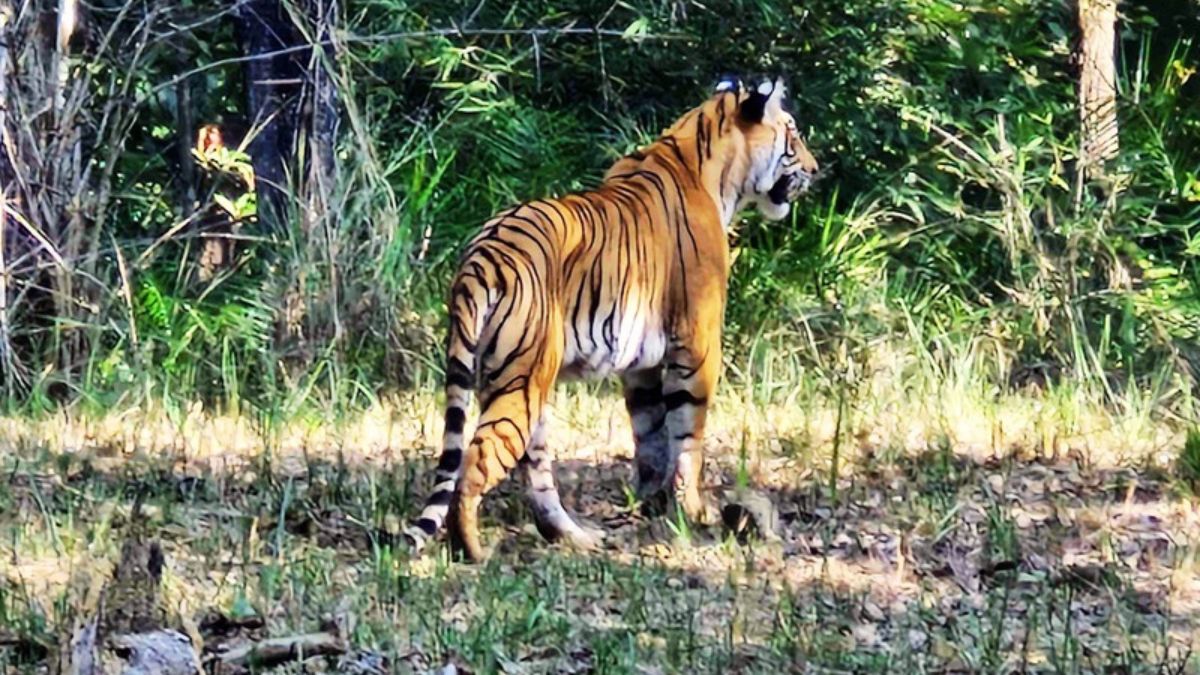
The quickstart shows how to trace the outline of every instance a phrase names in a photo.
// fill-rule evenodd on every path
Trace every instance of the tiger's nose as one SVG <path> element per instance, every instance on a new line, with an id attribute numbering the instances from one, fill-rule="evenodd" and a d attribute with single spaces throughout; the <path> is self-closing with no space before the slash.
<path id="1" fill-rule="evenodd" d="M 819 167 L 818 163 L 810 152 L 806 148 L 802 151 L 800 164 L 802 169 L 808 176 L 811 179 L 815 178 L 819 171 Z"/>

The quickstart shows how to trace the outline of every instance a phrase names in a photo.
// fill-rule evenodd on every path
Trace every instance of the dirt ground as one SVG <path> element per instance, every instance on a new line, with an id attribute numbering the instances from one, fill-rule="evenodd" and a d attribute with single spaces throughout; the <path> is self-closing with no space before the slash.
<path id="1" fill-rule="evenodd" d="M 275 672 L 638 672 L 1200 672 L 1200 657 L 1192 655 L 1200 625 L 1200 510 L 1190 490 L 1170 478 L 1170 456 L 1183 441 L 1168 427 L 1142 420 L 1050 414 L 1032 402 L 1016 400 L 990 408 L 910 408 L 896 402 L 847 412 L 787 403 L 758 406 L 723 397 L 710 421 L 707 497 L 715 509 L 766 496 L 777 520 L 774 532 L 735 537 L 723 526 L 698 527 L 668 515 L 647 517 L 631 497 L 631 442 L 618 398 L 602 390 L 579 389 L 560 396 L 552 439 L 567 507 L 607 533 L 604 551 L 585 555 L 547 544 L 537 536 L 519 484 L 512 480 L 485 501 L 485 539 L 495 553 L 484 566 L 450 563 L 441 544 L 414 560 L 392 536 L 428 490 L 441 416 L 432 397 L 397 400 L 349 420 L 311 419 L 275 426 L 193 410 L 175 414 L 140 412 L 98 420 L 4 421 L 0 428 L 0 671 L 47 672 L 72 634 L 97 611 L 123 545 L 135 532 L 159 543 L 165 558 L 161 587 L 163 622 L 189 636 L 207 670 L 224 673 L 219 656 L 241 645 L 326 630 L 339 636 L 338 653 L 285 660 Z"/>

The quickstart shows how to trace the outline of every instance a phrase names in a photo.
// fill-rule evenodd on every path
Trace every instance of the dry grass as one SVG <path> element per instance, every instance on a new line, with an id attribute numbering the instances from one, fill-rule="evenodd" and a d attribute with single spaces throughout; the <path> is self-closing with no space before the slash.
<path id="1" fill-rule="evenodd" d="M 628 501 L 630 434 L 618 399 L 601 388 L 576 386 L 561 394 L 552 436 L 566 503 L 609 533 L 605 552 L 585 557 L 544 544 L 536 535 L 517 486 L 506 486 L 487 502 L 486 534 L 497 554 L 480 569 L 448 563 L 440 549 L 416 561 L 389 546 L 389 536 L 425 491 L 441 415 L 432 397 L 404 397 L 350 419 L 310 419 L 271 429 L 247 419 L 136 410 L 99 419 L 4 420 L 2 428 L 0 617 L 19 648 L 0 649 L 0 662 L 10 669 L 36 671 L 74 622 L 89 611 L 120 547 L 134 492 L 145 491 L 148 515 L 169 557 L 164 594 L 174 621 L 212 643 L 198 624 L 207 613 L 262 616 L 269 635 L 311 631 L 332 615 L 347 619 L 355 648 L 383 656 L 396 672 L 420 671 L 448 662 L 487 672 L 745 672 L 793 670 L 1049 672 L 1186 672 L 1200 664 L 1189 656 L 1200 622 L 1200 508 L 1166 472 L 1184 440 L 1167 425 L 1018 395 L 982 403 L 968 396 L 905 399 L 873 392 L 870 405 L 850 405 L 836 445 L 836 409 L 809 400 L 754 406 L 729 387 L 711 417 L 710 497 L 715 501 L 742 481 L 770 496 L 781 513 L 781 539 L 739 545 L 716 529 L 694 529 L 668 518 L 646 518 Z M 830 471 L 835 444 L 841 460 L 831 490 Z"/>

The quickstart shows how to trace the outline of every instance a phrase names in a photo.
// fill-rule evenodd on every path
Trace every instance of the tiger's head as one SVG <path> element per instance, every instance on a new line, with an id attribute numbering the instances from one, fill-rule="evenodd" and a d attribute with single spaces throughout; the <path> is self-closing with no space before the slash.
<path id="1" fill-rule="evenodd" d="M 742 175 L 741 184 L 735 187 L 740 197 L 737 210 L 754 205 L 764 217 L 773 220 L 783 219 L 788 213 L 791 203 L 809 189 L 818 172 L 818 164 L 802 140 L 795 119 L 785 107 L 785 87 L 781 79 L 763 81 L 751 89 L 739 79 L 724 79 L 717 85 L 713 100 L 723 111 L 732 104 L 737 106 L 737 126 L 745 140 L 736 160 L 744 171 L 733 173 Z"/>

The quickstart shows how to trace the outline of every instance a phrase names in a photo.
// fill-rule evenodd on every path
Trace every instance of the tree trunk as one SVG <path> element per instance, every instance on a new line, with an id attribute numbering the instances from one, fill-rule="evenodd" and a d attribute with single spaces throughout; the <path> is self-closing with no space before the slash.
<path id="1" fill-rule="evenodd" d="M 1098 177 L 1103 175 L 1105 162 L 1114 158 L 1119 150 L 1118 124 L 1116 105 L 1116 69 L 1115 56 L 1117 0 L 1078 0 L 1078 16 L 1081 33 L 1079 52 L 1079 107 L 1081 123 L 1081 170 L 1086 177 Z"/>
<path id="2" fill-rule="evenodd" d="M 333 42 L 334 34 L 333 30 L 337 16 L 338 0 L 309 0 L 308 11 L 314 27 L 312 35 L 319 48 L 313 50 L 308 68 L 311 91 L 311 119 L 309 165 L 309 201 L 314 213 L 314 219 L 333 216 L 329 209 L 334 177 L 336 140 L 339 123 L 335 49 Z"/>
<path id="3" fill-rule="evenodd" d="M 244 53 L 250 57 L 245 69 L 251 140 L 248 147 L 255 173 L 258 219 L 265 229 L 278 231 L 285 226 L 288 206 L 289 171 L 295 148 L 300 88 L 303 73 L 298 59 L 304 52 L 295 50 L 298 43 L 296 32 L 280 0 L 250 0 L 239 9 L 239 33 Z"/>
<path id="4" fill-rule="evenodd" d="M 193 84 L 189 79 L 182 79 L 175 85 L 176 119 L 176 154 L 178 166 L 178 198 L 180 202 L 180 218 L 185 219 L 191 216 L 196 206 L 197 195 L 196 168 L 192 152 L 196 139 L 195 114 L 191 92 Z M 184 55 L 180 54 L 180 69 L 183 70 Z"/>
<path id="5" fill-rule="evenodd" d="M 309 140 L 308 164 L 307 213 L 304 220 L 310 240 L 312 227 L 316 226 L 324 228 L 325 256 L 329 260 L 337 260 L 341 240 L 337 235 L 339 218 L 337 208 L 333 205 L 334 193 L 336 139 L 339 120 L 334 37 L 334 28 L 337 17 L 338 0 L 308 0 L 306 10 L 313 29 L 309 34 L 317 46 L 312 52 L 308 68 L 310 123 L 307 133 Z M 341 290 L 331 274 L 329 287 L 331 294 L 329 322 L 333 326 L 333 340 L 340 343 L 344 335 L 343 324 L 339 310 Z"/>

